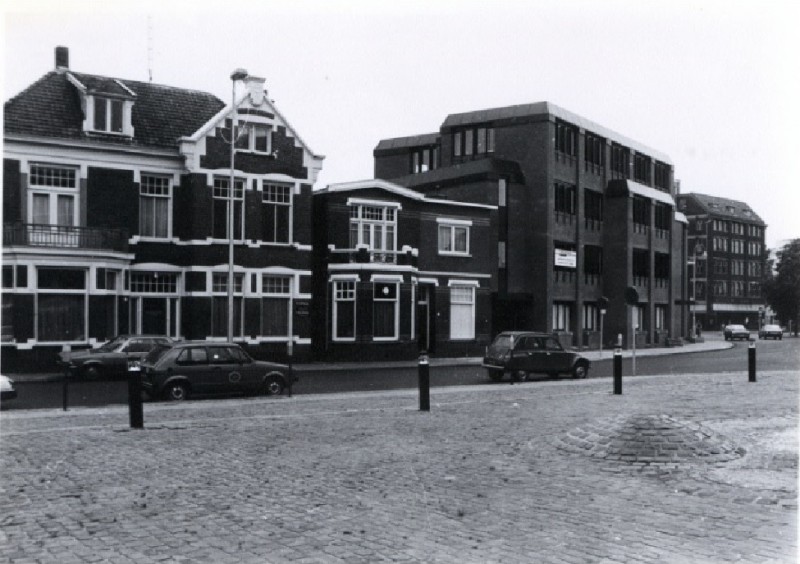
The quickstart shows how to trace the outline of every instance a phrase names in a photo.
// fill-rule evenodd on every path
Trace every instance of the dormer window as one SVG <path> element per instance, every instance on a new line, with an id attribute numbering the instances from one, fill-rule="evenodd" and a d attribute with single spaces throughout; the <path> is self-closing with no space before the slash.
<path id="1" fill-rule="evenodd" d="M 123 133 L 123 100 L 99 97 L 94 97 L 94 130 L 98 131 L 116 133 Z"/>

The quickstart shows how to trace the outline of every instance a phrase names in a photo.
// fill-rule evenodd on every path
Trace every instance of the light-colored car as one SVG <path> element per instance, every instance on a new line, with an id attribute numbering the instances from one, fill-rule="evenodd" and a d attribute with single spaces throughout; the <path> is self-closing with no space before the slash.
<path id="1" fill-rule="evenodd" d="M 121 335 L 95 349 L 90 349 L 59 353 L 59 364 L 73 376 L 80 376 L 90 380 L 114 377 L 121 377 L 126 375 L 130 366 L 140 361 L 158 345 L 170 345 L 174 342 L 169 337 L 161 335 Z"/>
<path id="2" fill-rule="evenodd" d="M 0 375 L 0 401 L 3 401 L 16 398 L 17 396 L 17 392 L 14 386 L 14 381 L 4 375 Z"/>
<path id="3" fill-rule="evenodd" d="M 725 341 L 739 339 L 750 340 L 751 336 L 749 330 L 742 325 L 732 324 L 725 327 L 723 332 Z"/>
<path id="4" fill-rule="evenodd" d="M 762 327 L 759 331 L 759 339 L 775 339 L 782 340 L 783 332 L 782 328 L 778 325 L 774 324 L 767 324 Z"/>

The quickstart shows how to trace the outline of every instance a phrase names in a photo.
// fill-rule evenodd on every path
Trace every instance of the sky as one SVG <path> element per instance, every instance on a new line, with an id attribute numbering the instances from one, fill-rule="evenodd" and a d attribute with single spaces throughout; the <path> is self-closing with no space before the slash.
<path id="1" fill-rule="evenodd" d="M 313 152 L 327 156 L 316 186 L 373 177 L 373 150 L 379 139 L 435 132 L 450 113 L 542 101 L 548 101 L 670 156 L 683 193 L 699 192 L 746 202 L 767 224 L 767 247 L 800 235 L 800 83 L 798 79 L 800 44 L 797 3 L 788 1 L 608 0 L 513 1 L 435 0 L 398 2 L 335 0 L 188 2 L 181 0 L 155 2 L 2 0 L 2 86 L 4 102 L 54 67 L 54 47 L 68 46 L 72 70 L 211 92 L 227 103 L 231 97 L 230 75 L 236 67 L 265 78 L 269 96 Z"/>

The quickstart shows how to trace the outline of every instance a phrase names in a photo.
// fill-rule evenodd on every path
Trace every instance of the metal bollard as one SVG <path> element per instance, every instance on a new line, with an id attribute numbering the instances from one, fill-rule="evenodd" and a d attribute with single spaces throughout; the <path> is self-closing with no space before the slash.
<path id="1" fill-rule="evenodd" d="M 430 411 L 430 390 L 429 367 L 428 357 L 426 351 L 421 351 L 419 356 L 418 373 L 419 397 L 419 411 Z"/>
<path id="2" fill-rule="evenodd" d="M 132 428 L 139 429 L 143 428 L 143 414 L 142 391 L 141 368 L 137 365 L 130 365 L 128 372 L 128 396 L 130 427 Z"/>
<path id="3" fill-rule="evenodd" d="M 613 377 L 614 381 L 613 386 L 613 393 L 616 395 L 622 395 L 622 355 L 621 351 L 618 347 L 614 352 L 613 361 Z"/>
<path id="4" fill-rule="evenodd" d="M 756 382 L 756 349 L 755 342 L 751 342 L 751 343 L 748 349 L 748 360 L 749 382 Z"/>
<path id="5" fill-rule="evenodd" d="M 68 380 L 70 375 L 69 362 L 70 362 L 69 358 L 71 351 L 71 345 L 63 345 L 62 350 L 64 353 L 68 353 L 65 355 L 64 372 L 62 382 L 62 405 L 63 411 L 68 411 Z"/>

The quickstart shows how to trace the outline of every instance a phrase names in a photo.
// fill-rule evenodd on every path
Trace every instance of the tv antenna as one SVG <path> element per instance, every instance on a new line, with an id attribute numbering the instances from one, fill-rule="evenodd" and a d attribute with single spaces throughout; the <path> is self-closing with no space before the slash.
<path id="1" fill-rule="evenodd" d="M 151 83 L 153 79 L 152 75 L 153 57 L 153 36 L 152 19 L 152 15 L 147 15 L 147 47 L 148 69 L 149 80 Z"/>

